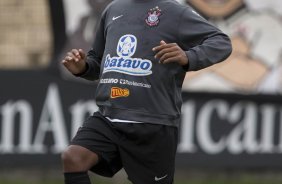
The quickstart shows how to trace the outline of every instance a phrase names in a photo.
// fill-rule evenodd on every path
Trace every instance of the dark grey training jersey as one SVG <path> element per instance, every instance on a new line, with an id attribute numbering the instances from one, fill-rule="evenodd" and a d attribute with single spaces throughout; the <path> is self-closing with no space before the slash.
<path id="1" fill-rule="evenodd" d="M 199 70 L 226 59 L 230 54 L 231 50 L 231 46 L 229 38 L 219 30 L 200 16 L 190 7 L 181 5 L 173 0 L 114 0 L 106 9 L 103 14 L 93 47 L 88 53 L 87 58 L 88 69 L 81 77 L 91 80 L 100 79 L 96 93 L 96 100 L 100 112 L 105 116 L 114 119 L 118 119 L 157 124 L 177 126 L 180 118 L 182 100 L 181 95 L 181 88 L 186 72 Z M 158 60 L 154 58 L 155 53 L 151 49 L 159 45 L 162 39 L 167 43 L 177 43 L 186 53 L 189 60 L 189 65 L 181 67 L 178 63 L 160 64 Z"/>

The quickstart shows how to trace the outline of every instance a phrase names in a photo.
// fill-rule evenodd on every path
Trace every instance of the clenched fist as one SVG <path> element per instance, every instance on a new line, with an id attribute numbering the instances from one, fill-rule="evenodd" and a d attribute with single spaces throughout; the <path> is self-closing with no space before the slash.
<path id="1" fill-rule="evenodd" d="M 62 60 L 62 63 L 71 73 L 75 75 L 80 74 L 84 72 L 85 72 L 86 68 L 86 62 L 85 60 L 86 56 L 85 52 L 81 49 L 72 49 L 71 51 L 67 53 L 66 57 Z"/>

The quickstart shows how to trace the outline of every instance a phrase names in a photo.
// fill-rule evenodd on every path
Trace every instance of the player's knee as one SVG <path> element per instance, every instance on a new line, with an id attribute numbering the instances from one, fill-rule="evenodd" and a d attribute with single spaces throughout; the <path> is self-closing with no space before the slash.
<path id="1" fill-rule="evenodd" d="M 83 159 L 78 155 L 74 152 L 68 148 L 63 152 L 61 156 L 63 165 L 64 172 L 75 172 L 86 171 L 87 169 L 83 164 Z"/>
<path id="2" fill-rule="evenodd" d="M 61 155 L 61 159 L 64 165 L 71 163 L 74 163 L 78 161 L 74 161 L 79 159 L 77 158 L 75 158 L 71 151 L 67 148 Z"/>
<path id="3" fill-rule="evenodd" d="M 61 158 L 63 163 L 64 169 L 66 171 L 86 171 L 98 162 L 98 156 L 95 154 L 84 148 L 82 148 L 78 146 L 70 146 L 61 154 Z"/>

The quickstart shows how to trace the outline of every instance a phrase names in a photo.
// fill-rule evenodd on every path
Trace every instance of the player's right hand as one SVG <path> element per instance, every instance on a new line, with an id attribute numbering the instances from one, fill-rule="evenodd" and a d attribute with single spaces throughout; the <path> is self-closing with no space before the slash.
<path id="1" fill-rule="evenodd" d="M 72 49 L 71 51 L 67 53 L 66 57 L 62 60 L 62 64 L 73 74 L 80 74 L 84 72 L 85 72 L 86 68 L 86 56 L 85 52 L 81 49 Z"/>

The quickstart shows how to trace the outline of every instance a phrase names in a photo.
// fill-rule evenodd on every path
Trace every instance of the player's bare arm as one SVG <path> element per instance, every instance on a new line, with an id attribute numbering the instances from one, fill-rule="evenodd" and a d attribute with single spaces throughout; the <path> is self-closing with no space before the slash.
<path id="1" fill-rule="evenodd" d="M 86 62 L 85 60 L 86 56 L 85 52 L 81 49 L 72 49 L 71 51 L 67 53 L 66 57 L 62 60 L 62 64 L 73 74 L 75 75 L 83 73 L 86 69 Z"/>
<path id="2" fill-rule="evenodd" d="M 175 43 L 166 43 L 162 40 L 160 43 L 160 45 L 153 48 L 153 52 L 154 50 L 156 53 L 155 58 L 158 58 L 160 63 L 166 64 L 167 63 L 176 62 L 181 65 L 183 66 L 188 64 L 188 57 L 187 57 L 185 52 Z"/>

